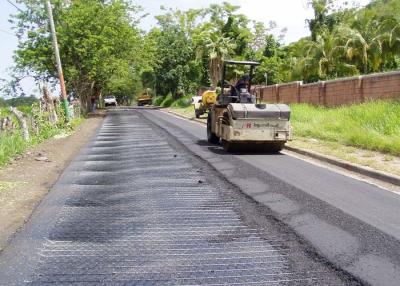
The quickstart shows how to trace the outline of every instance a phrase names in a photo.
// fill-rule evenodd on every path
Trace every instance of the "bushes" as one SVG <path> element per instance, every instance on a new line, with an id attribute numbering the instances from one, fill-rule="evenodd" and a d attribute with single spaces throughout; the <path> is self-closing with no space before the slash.
<path id="1" fill-rule="evenodd" d="M 186 96 L 181 98 L 180 98 L 175 101 L 171 104 L 171 107 L 176 107 L 174 108 L 178 107 L 182 108 L 185 107 L 190 106 L 191 102 L 191 96 Z"/>
<path id="2" fill-rule="evenodd" d="M 153 105 L 156 106 L 160 106 L 164 99 L 163 97 L 159 96 L 157 96 L 153 101 Z"/>
<path id="3" fill-rule="evenodd" d="M 160 106 L 163 107 L 170 107 L 171 105 L 174 101 L 174 100 L 171 93 L 169 93 L 162 102 Z"/>
<path id="4" fill-rule="evenodd" d="M 0 137 L 0 166 L 8 162 L 13 157 L 24 152 L 28 148 L 56 135 L 70 132 L 80 124 L 82 120 L 81 118 L 76 118 L 67 123 L 66 123 L 64 111 L 61 105 L 58 105 L 56 111 L 58 119 L 57 122 L 51 123 L 49 118 L 50 114 L 47 112 L 40 111 L 38 103 L 35 103 L 31 106 L 19 106 L 18 110 L 22 111 L 28 118 L 27 120 L 29 127 L 30 139 L 29 143 L 25 141 L 22 135 L 22 131 L 18 128 L 1 132 Z M 17 127 L 18 125 L 15 119 L 6 108 L 0 108 L 0 117 L 11 116 Z"/>
<path id="5" fill-rule="evenodd" d="M 191 96 L 186 96 L 179 98 L 176 100 L 174 100 L 172 94 L 170 93 L 165 97 L 160 97 L 162 96 L 156 97 L 153 101 L 153 105 L 155 106 L 168 107 L 172 107 L 176 108 L 180 107 L 181 108 L 185 107 L 190 106 L 191 102 Z"/>

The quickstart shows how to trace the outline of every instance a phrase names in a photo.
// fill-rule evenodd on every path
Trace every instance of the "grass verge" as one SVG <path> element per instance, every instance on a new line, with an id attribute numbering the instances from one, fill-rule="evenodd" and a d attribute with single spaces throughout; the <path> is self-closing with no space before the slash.
<path id="1" fill-rule="evenodd" d="M 336 108 L 328 108 L 313 106 L 305 104 L 295 104 L 291 105 L 292 111 L 292 122 L 295 136 L 309 138 L 313 138 L 329 142 L 336 142 L 344 145 L 391 154 L 396 156 L 400 155 L 400 101 L 396 100 L 390 101 L 376 101 L 355 105 Z"/>
<path id="2" fill-rule="evenodd" d="M 76 127 L 80 125 L 83 119 L 79 118 L 75 118 L 67 125 L 53 125 L 47 124 L 41 129 L 39 134 L 35 136 L 31 132 L 31 138 L 30 142 L 26 142 L 23 138 L 22 134 L 20 130 L 15 130 L 14 132 L 6 134 L 2 134 L 0 140 L 0 167 L 10 161 L 10 159 L 18 155 L 23 153 L 27 148 L 32 147 L 42 142 L 47 139 L 51 138 L 58 135 L 72 132 Z"/>

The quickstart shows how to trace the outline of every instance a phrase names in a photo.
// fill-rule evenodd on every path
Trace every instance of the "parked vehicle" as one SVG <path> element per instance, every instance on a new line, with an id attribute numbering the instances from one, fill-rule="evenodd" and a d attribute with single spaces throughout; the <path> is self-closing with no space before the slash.
<path id="1" fill-rule="evenodd" d="M 104 103 L 106 107 L 109 106 L 117 106 L 117 101 L 115 97 L 116 96 L 109 95 L 107 96 L 105 96 L 104 99 Z"/>
<path id="2" fill-rule="evenodd" d="M 208 112 L 208 111 L 215 102 L 217 96 L 216 91 L 212 90 L 207 90 L 200 96 L 196 96 L 192 97 L 192 104 L 194 105 L 194 109 L 196 118 L 198 118 L 202 115 Z"/>

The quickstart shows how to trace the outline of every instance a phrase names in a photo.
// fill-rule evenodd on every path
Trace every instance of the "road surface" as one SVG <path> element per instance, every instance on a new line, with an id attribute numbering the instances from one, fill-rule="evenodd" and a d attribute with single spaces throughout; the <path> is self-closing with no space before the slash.
<path id="1" fill-rule="evenodd" d="M 399 285 L 399 224 L 395 221 L 399 216 L 399 197 L 376 187 L 338 174 L 286 155 L 228 155 L 221 147 L 206 144 L 204 127 L 196 123 L 183 120 L 156 110 L 121 110 L 111 110 L 98 133 L 67 168 L 61 178 L 35 212 L 31 219 L 0 256 L 0 285 L 72 285 L 350 285 Z"/>

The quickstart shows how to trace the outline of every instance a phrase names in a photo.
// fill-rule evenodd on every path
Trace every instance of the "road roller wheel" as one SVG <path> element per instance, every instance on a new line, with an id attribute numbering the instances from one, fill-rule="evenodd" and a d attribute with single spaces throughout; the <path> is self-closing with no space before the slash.
<path id="1" fill-rule="evenodd" d="M 283 148 L 285 144 L 284 142 L 275 142 L 273 143 L 269 142 L 264 144 L 263 145 L 263 150 L 264 152 L 273 153 L 279 153 Z"/>
<path id="2" fill-rule="evenodd" d="M 215 144 L 219 143 L 220 139 L 219 137 L 215 135 L 216 134 L 212 132 L 212 127 L 211 112 L 208 113 L 207 122 L 207 139 L 209 143 Z"/>
<path id="3" fill-rule="evenodd" d="M 227 152 L 232 153 L 230 152 L 235 152 L 237 151 L 237 147 L 238 147 L 236 143 L 231 142 L 224 140 L 222 140 L 222 145 L 224 150 Z"/>

